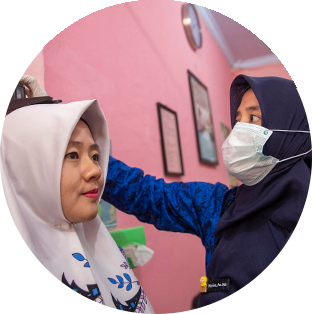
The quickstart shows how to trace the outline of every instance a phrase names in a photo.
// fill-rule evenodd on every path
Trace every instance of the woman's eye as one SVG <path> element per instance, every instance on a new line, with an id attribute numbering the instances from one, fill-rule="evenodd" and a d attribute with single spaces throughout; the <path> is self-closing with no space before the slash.
<path id="1" fill-rule="evenodd" d="M 256 116 L 252 115 L 251 118 L 251 122 L 255 122 L 259 120 L 260 120 L 260 118 Z"/>
<path id="2" fill-rule="evenodd" d="M 78 153 L 76 152 L 72 152 L 65 155 L 65 157 L 69 159 L 78 159 L 79 157 Z"/>
<path id="3" fill-rule="evenodd" d="M 100 159 L 100 155 L 99 154 L 96 154 L 92 155 L 91 159 L 94 161 L 98 162 Z"/>

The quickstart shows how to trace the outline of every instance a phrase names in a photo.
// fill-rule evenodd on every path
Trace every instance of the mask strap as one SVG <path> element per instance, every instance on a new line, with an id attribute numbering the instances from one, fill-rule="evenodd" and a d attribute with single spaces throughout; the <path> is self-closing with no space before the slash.
<path id="1" fill-rule="evenodd" d="M 310 150 L 302 154 L 301 154 L 287 158 L 282 160 L 278 161 L 278 163 L 281 162 L 289 160 L 297 157 L 305 155 L 312 151 L 312 147 Z"/>
<path id="2" fill-rule="evenodd" d="M 271 131 L 284 132 L 289 132 L 298 133 L 296 132 L 305 133 L 310 133 L 310 131 L 295 130 L 280 130 L 270 129 Z"/>
<path id="3" fill-rule="evenodd" d="M 278 130 L 270 129 L 271 131 L 276 132 L 283 132 L 300 133 L 308 133 L 312 134 L 312 132 L 310 131 L 303 131 L 297 130 L 299 131 L 291 130 Z M 280 162 L 295 158 L 302 156 L 303 156 L 310 153 L 311 151 L 312 153 L 312 148 L 306 152 L 305 153 L 290 157 L 277 161 Z"/>

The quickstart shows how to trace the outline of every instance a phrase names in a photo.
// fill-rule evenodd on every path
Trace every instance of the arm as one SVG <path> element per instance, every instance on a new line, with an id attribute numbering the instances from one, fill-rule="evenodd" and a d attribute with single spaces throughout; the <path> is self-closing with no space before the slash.
<path id="1" fill-rule="evenodd" d="M 169 183 L 165 183 L 163 179 L 157 179 L 149 175 L 144 175 L 143 171 L 137 168 L 131 168 L 120 161 L 110 157 L 109 165 L 105 189 L 102 198 L 123 212 L 134 215 L 141 221 L 153 224 L 157 229 L 176 232 L 185 232 L 194 234 L 202 238 L 203 243 L 211 240 L 216 225 L 220 217 L 224 198 L 229 189 L 221 183 L 213 184 L 200 182 L 186 183 L 179 182 Z"/>

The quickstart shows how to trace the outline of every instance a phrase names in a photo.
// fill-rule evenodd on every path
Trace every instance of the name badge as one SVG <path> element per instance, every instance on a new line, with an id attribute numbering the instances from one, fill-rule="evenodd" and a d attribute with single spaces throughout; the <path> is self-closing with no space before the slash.
<path id="1" fill-rule="evenodd" d="M 207 281 L 204 287 L 204 282 L 202 282 L 201 287 L 201 293 L 208 293 L 213 292 L 228 291 L 230 288 L 230 278 L 223 278 L 221 279 L 216 279 L 212 281 L 208 280 Z"/>

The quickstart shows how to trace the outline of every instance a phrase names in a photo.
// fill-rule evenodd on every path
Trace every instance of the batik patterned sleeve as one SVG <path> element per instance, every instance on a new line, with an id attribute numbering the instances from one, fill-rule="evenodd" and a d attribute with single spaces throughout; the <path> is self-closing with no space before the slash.
<path id="1" fill-rule="evenodd" d="M 157 229 L 176 232 L 191 233 L 200 237 L 204 245 L 210 247 L 214 245 L 213 233 L 216 225 L 220 217 L 223 203 L 226 194 L 229 190 L 226 186 L 220 183 L 213 184 L 200 182 L 181 183 L 183 182 L 165 183 L 163 179 L 158 179 L 149 175 L 144 175 L 143 171 L 137 168 L 131 168 L 120 161 L 110 157 L 109 165 L 105 189 L 102 198 L 106 201 L 112 204 L 117 208 L 125 213 L 135 215 L 140 221 L 153 224 Z"/>

